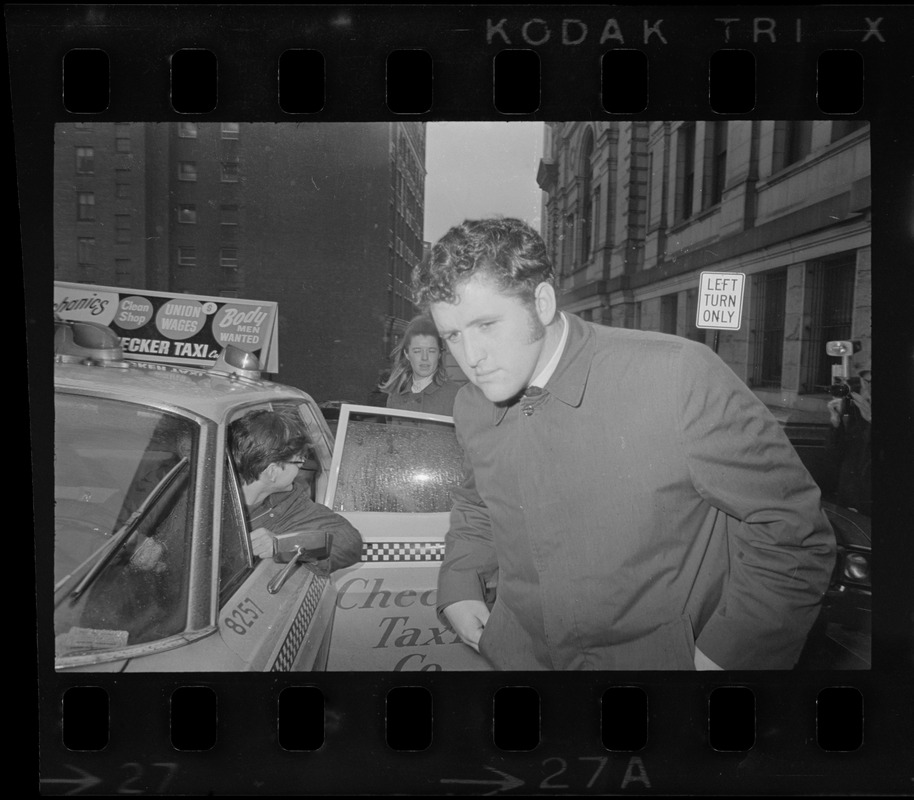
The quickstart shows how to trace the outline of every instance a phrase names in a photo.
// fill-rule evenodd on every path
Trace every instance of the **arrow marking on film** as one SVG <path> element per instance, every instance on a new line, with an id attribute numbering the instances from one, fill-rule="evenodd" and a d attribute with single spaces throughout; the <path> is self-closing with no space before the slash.
<path id="1" fill-rule="evenodd" d="M 485 780 L 463 779 L 441 779 L 442 783 L 483 784 L 497 784 L 497 788 L 485 794 L 489 795 L 493 795 L 501 791 L 508 791 L 524 785 L 523 781 L 499 770 L 492 767 L 486 766 L 488 770 L 502 776 L 502 780 Z"/>
<path id="2" fill-rule="evenodd" d="M 70 764 L 66 764 L 67 767 L 77 773 L 80 777 L 72 778 L 41 778 L 39 783 L 61 783 L 78 784 L 75 788 L 64 794 L 70 795 L 77 794 L 92 788 L 101 782 L 101 779 L 81 769 Z"/>

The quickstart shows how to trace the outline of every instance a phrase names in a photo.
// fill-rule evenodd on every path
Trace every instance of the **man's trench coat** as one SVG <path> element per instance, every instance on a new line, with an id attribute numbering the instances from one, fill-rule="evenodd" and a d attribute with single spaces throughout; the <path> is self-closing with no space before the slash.
<path id="1" fill-rule="evenodd" d="M 694 669 L 695 646 L 724 669 L 792 669 L 817 614 L 835 562 L 835 537 L 820 507 L 820 493 L 775 419 L 742 381 L 705 345 L 667 335 L 593 325 L 566 314 L 570 330 L 559 365 L 542 394 L 507 407 L 493 404 L 471 383 L 458 393 L 454 413 L 458 438 L 465 451 L 465 483 L 456 494 L 438 588 L 438 613 L 455 600 L 484 599 L 487 585 L 497 584 L 496 599 L 479 643 L 480 651 L 497 669 Z"/>

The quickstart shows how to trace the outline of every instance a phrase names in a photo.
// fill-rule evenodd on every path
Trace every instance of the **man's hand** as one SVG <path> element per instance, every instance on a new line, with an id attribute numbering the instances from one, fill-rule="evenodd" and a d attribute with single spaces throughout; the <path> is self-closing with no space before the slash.
<path id="1" fill-rule="evenodd" d="M 723 670 L 723 668 L 715 663 L 696 647 L 695 651 L 694 660 L 696 670 L 700 671 L 705 670 Z"/>
<path id="2" fill-rule="evenodd" d="M 479 651 L 478 642 L 489 617 L 490 613 L 485 603 L 479 600 L 462 600 L 449 605 L 442 611 L 462 641 L 478 652 Z"/>
<path id="3" fill-rule="evenodd" d="M 834 398 L 828 402 L 827 406 L 830 416 L 830 424 L 835 428 L 840 427 L 842 421 L 841 417 L 842 405 L 843 402 L 842 398 Z"/>
<path id="4" fill-rule="evenodd" d="M 275 551 L 275 539 L 272 533 L 267 529 L 261 527 L 251 532 L 251 541 L 253 553 L 256 558 L 263 559 L 272 558 Z"/>

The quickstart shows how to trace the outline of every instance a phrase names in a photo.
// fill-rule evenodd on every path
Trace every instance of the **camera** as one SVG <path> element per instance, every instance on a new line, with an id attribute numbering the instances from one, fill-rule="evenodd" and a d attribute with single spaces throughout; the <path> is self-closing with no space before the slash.
<path id="1" fill-rule="evenodd" d="M 861 381 L 859 377 L 853 376 L 845 378 L 838 378 L 829 388 L 830 393 L 833 397 L 850 398 L 851 392 L 860 393 L 861 389 Z"/>
<path id="2" fill-rule="evenodd" d="M 829 388 L 830 394 L 836 398 L 841 398 L 841 415 L 845 425 L 852 419 L 856 420 L 859 416 L 860 412 L 854 403 L 851 397 L 852 392 L 860 393 L 861 389 L 861 382 L 860 378 L 855 376 L 845 377 L 835 376 L 835 381 Z"/>

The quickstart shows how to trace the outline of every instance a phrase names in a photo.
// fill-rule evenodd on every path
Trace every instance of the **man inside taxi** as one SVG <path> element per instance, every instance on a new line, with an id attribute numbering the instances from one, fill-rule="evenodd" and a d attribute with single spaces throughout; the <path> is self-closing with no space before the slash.
<path id="1" fill-rule="evenodd" d="M 300 469 L 307 463 L 308 439 L 304 423 L 294 415 L 275 411 L 259 410 L 251 412 L 230 424 L 230 449 L 241 481 L 251 534 L 252 549 L 256 558 L 265 559 L 277 555 L 277 536 L 289 532 L 328 532 L 333 535 L 328 570 L 333 571 L 355 564 L 361 556 L 362 541 L 360 533 L 343 517 L 311 499 L 308 483 L 299 478 Z"/>

